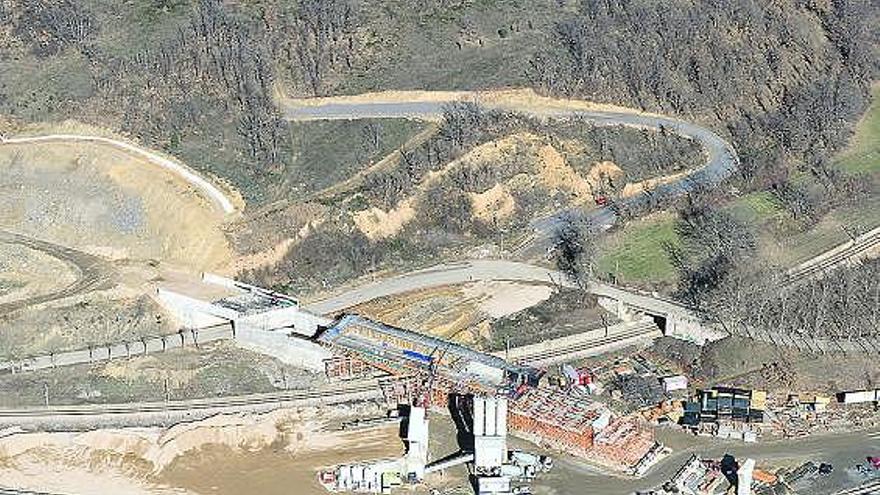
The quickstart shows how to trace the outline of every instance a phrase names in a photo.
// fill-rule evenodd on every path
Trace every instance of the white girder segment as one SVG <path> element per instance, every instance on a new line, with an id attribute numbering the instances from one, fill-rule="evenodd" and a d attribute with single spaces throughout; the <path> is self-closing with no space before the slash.
<path id="1" fill-rule="evenodd" d="M 181 326 L 188 328 L 203 328 L 216 325 L 235 320 L 241 316 L 239 312 L 172 291 L 167 289 L 158 288 L 156 294 L 157 300 L 177 319 Z"/>

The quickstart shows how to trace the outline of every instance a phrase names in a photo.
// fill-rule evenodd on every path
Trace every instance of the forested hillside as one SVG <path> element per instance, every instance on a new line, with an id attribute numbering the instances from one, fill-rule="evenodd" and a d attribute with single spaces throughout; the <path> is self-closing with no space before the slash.
<path id="1" fill-rule="evenodd" d="M 271 100 L 277 83 L 289 94 L 318 95 L 386 89 L 449 89 L 531 85 L 543 92 L 617 103 L 679 115 L 709 123 L 734 137 L 746 160 L 745 179 L 763 185 L 790 158 L 815 162 L 843 143 L 854 121 L 866 108 L 870 84 L 878 70 L 878 5 L 870 0 L 792 1 L 727 0 L 712 2 L 641 0 L 478 1 L 474 0 L 309 0 L 232 3 L 213 0 L 137 0 L 124 5 L 106 0 L 0 0 L 0 113 L 27 121 L 76 118 L 128 132 L 152 145 L 158 145 L 200 167 L 230 178 L 253 200 L 281 192 L 270 191 L 273 176 L 290 161 L 290 135 Z"/>

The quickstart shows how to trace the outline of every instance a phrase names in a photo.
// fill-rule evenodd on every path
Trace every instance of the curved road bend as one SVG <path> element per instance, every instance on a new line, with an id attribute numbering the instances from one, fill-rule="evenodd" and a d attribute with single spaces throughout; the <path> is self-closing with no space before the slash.
<path id="1" fill-rule="evenodd" d="M 225 193 L 197 173 L 181 163 L 144 148 L 125 141 L 99 136 L 95 136 L 71 134 L 52 134 L 37 136 L 13 137 L 5 138 L 0 135 L 0 145 L 7 144 L 28 144 L 48 142 L 78 142 L 97 143 L 114 147 L 138 156 L 166 169 L 179 176 L 204 194 L 227 215 L 234 212 L 235 208 L 232 202 Z"/>
<path id="2" fill-rule="evenodd" d="M 438 265 L 365 284 L 305 305 L 305 309 L 316 313 L 330 315 L 372 300 L 418 290 L 482 281 L 504 281 L 549 284 L 557 284 L 564 287 L 573 287 L 572 283 L 561 272 L 522 262 L 492 259 L 493 260 L 469 260 Z M 590 292 L 602 296 L 625 300 L 632 305 L 685 318 L 690 316 L 688 309 L 676 302 L 598 282 L 592 281 L 589 287 Z"/>
<path id="3" fill-rule="evenodd" d="M 99 257 L 70 248 L 8 231 L 0 230 L 0 243 L 15 244 L 43 252 L 68 264 L 77 272 L 77 278 L 73 283 L 61 289 L 49 293 L 41 294 L 5 303 L 0 303 L 0 315 L 6 314 L 28 306 L 39 304 L 93 291 L 102 288 L 106 288 L 111 279 L 109 266 Z"/>
<path id="4" fill-rule="evenodd" d="M 418 290 L 479 281 L 504 281 L 527 282 L 548 284 L 559 282 L 566 286 L 571 285 L 559 272 L 524 263 L 501 260 L 472 260 L 438 265 L 425 269 L 415 271 L 365 284 L 327 298 L 307 304 L 305 309 L 320 314 L 330 315 L 372 300 Z"/>
<path id="5" fill-rule="evenodd" d="M 701 143 L 707 155 L 706 163 L 693 166 L 691 173 L 674 182 L 657 186 L 652 194 L 656 197 L 677 197 L 693 189 L 697 184 L 713 186 L 727 178 L 738 168 L 739 162 L 736 152 L 732 145 L 709 129 L 670 117 L 640 113 L 636 111 L 590 110 L 579 109 L 536 111 L 514 108 L 513 111 L 521 111 L 540 117 L 580 117 L 601 126 L 622 125 L 651 129 L 664 129 Z M 334 102 L 304 106 L 300 106 L 289 100 L 280 103 L 285 116 L 288 120 L 330 120 L 372 118 L 416 118 L 436 120 L 442 116 L 444 106 L 457 101 L 477 98 L 478 94 L 463 93 L 459 100 L 399 102 L 379 101 L 364 103 Z M 534 236 L 527 245 L 520 249 L 519 254 L 526 257 L 543 254 L 550 242 L 556 226 L 565 215 L 580 210 L 563 210 L 552 215 L 532 221 Z M 590 212 L 586 217 L 600 230 L 607 230 L 617 221 L 616 215 L 608 206 Z M 637 196 L 618 201 L 624 206 L 637 205 L 645 201 L 645 197 Z M 509 108 L 488 105 L 493 108 L 507 109 Z"/>

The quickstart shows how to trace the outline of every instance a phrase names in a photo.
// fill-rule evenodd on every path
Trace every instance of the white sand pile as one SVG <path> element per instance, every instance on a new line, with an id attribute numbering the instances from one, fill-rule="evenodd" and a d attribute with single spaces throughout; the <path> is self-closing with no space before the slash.
<path id="1" fill-rule="evenodd" d="M 552 287 L 544 285 L 533 285 L 494 281 L 492 282 L 480 282 L 466 285 L 463 290 L 466 297 L 475 298 L 480 301 L 479 306 L 482 311 L 494 318 L 500 318 L 517 312 L 535 305 L 549 298 L 552 294 Z"/>

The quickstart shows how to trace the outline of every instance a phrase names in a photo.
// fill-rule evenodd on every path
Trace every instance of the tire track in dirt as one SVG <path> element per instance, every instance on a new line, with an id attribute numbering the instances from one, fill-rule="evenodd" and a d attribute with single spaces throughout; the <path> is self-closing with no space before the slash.
<path id="1" fill-rule="evenodd" d="M 103 288 L 108 288 L 111 284 L 113 279 L 111 266 L 99 257 L 67 247 L 5 230 L 0 230 L 0 243 L 19 245 L 45 253 L 70 265 L 76 272 L 77 277 L 74 282 L 58 290 L 0 304 L 0 315 L 8 314 L 33 305 L 40 304 L 90 292 Z"/>

